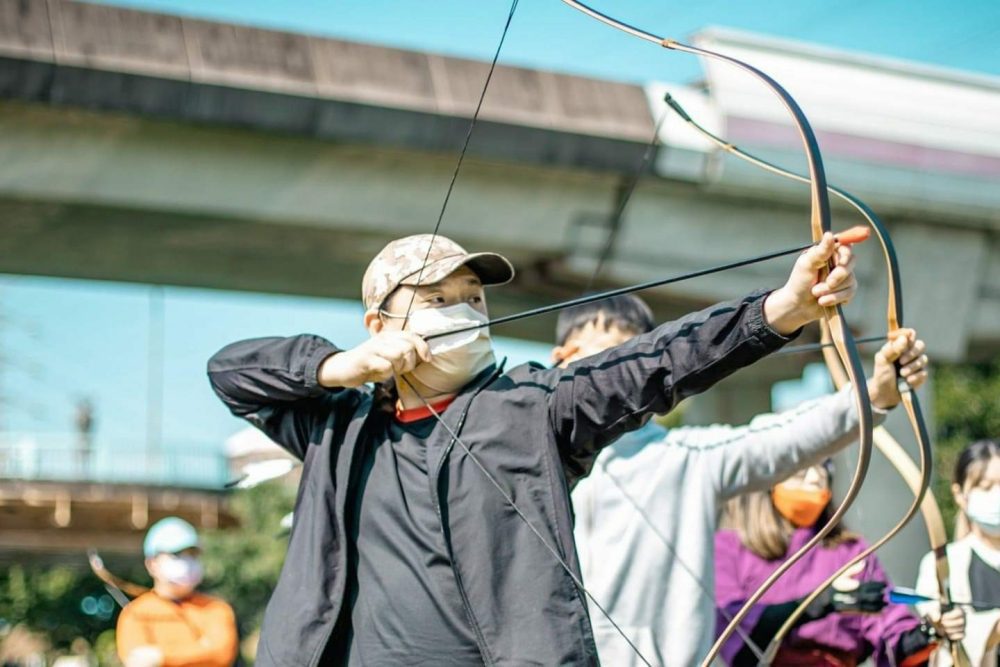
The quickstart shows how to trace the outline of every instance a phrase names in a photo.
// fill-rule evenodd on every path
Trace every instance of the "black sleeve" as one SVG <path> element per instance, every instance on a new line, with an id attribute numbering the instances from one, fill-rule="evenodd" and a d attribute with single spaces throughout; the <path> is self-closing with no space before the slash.
<path id="1" fill-rule="evenodd" d="M 750 640 L 755 646 L 763 648 L 769 644 L 785 621 L 789 618 L 799 604 L 799 599 L 788 602 L 766 606 L 750 634 Z M 743 647 L 733 660 L 732 667 L 757 667 L 758 659 L 750 647 L 750 642 L 744 642 Z"/>
<path id="2" fill-rule="evenodd" d="M 246 340 L 227 345 L 208 361 L 208 377 L 214 391 L 234 415 L 246 419 L 297 458 L 303 459 L 315 426 L 325 420 L 331 412 L 346 409 L 351 402 L 344 399 L 357 392 L 348 389 L 328 390 L 318 384 L 317 371 L 323 360 L 341 350 L 319 336 L 301 335 L 287 338 L 265 338 Z"/>
<path id="3" fill-rule="evenodd" d="M 846 591 L 838 591 L 832 588 L 827 588 L 812 601 L 794 623 L 793 628 L 822 618 L 832 613 L 879 613 L 885 606 L 885 583 L 880 581 L 866 581 L 860 583 L 857 589 Z M 768 645 L 781 627 L 800 605 L 804 598 L 779 604 L 767 605 L 750 633 L 750 638 L 755 646 L 763 647 Z M 757 664 L 757 658 L 751 650 L 749 644 L 745 644 L 734 660 L 733 666 L 748 665 L 752 667 Z"/>
<path id="4" fill-rule="evenodd" d="M 921 626 L 910 630 L 900 636 L 895 649 L 897 663 L 902 663 L 904 659 L 925 650 L 930 644 L 930 639 Z M 926 660 L 925 662 L 920 664 L 926 664 Z"/>
<path id="5" fill-rule="evenodd" d="M 737 370 L 776 350 L 793 338 L 779 335 L 765 323 L 762 306 L 768 292 L 759 291 L 739 300 L 722 303 L 662 325 L 653 331 L 636 337 L 621 345 L 572 364 L 554 379 L 555 385 L 549 399 L 550 417 L 568 477 L 573 480 L 587 474 L 597 453 L 624 433 L 639 428 L 652 414 L 665 413 L 684 398 L 704 391 Z"/>
<path id="6" fill-rule="evenodd" d="M 750 633 L 750 638 L 754 646 L 762 648 L 768 646 L 786 620 L 791 616 L 801 603 L 803 599 L 798 599 L 787 602 L 764 606 L 764 609 Z M 834 610 L 830 600 L 830 594 L 824 594 L 812 602 L 798 618 L 795 623 L 794 628 L 822 618 Z M 751 649 L 749 642 L 744 642 L 744 646 L 733 660 L 733 667 L 756 667 L 758 663 L 758 658 Z"/>

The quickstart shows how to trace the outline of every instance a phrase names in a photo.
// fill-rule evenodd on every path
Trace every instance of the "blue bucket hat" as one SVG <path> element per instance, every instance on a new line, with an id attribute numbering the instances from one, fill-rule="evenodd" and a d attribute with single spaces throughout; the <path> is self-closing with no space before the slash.
<path id="1" fill-rule="evenodd" d="M 199 547 L 199 539 L 196 529 L 188 522 L 178 517 L 165 517 L 151 526 L 145 537 L 143 545 L 143 553 L 146 558 L 151 558 L 161 553 L 176 553 L 188 548 Z"/>

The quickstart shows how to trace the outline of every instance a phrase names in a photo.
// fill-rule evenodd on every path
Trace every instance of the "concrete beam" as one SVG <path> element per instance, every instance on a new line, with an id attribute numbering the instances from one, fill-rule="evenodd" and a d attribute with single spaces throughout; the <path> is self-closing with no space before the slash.
<path id="1" fill-rule="evenodd" d="M 133 555 L 140 553 L 142 539 L 148 525 L 166 516 L 181 516 L 199 528 L 224 528 L 236 525 L 236 519 L 226 510 L 224 494 L 217 492 L 156 488 L 128 485 L 40 482 L 4 480 L 0 493 L 0 561 L 16 560 L 22 554 L 75 554 L 80 558 L 88 547 L 98 547 L 103 552 L 115 552 Z M 141 502 L 145 511 L 144 521 L 137 525 L 134 511 L 137 502 Z M 68 521 L 60 522 L 56 516 L 61 504 L 68 510 Z"/>
<path id="2" fill-rule="evenodd" d="M 0 111 L 0 271 L 356 298 L 358 280 L 368 260 L 391 238 L 430 230 L 454 167 L 454 157 L 414 151 L 361 148 L 242 130 L 180 124 L 120 115 L 1 102 Z M 472 248 L 491 247 L 510 255 L 521 275 L 515 285 L 497 291 L 496 314 L 578 295 L 585 287 L 610 230 L 607 223 L 625 176 L 596 171 L 499 163 L 472 158 L 464 165 L 441 231 Z M 642 180 L 634 195 L 599 285 L 616 286 L 653 279 L 799 244 L 808 239 L 807 200 L 780 202 L 650 177 Z M 988 230 L 946 226 L 930 221 L 886 216 L 903 264 L 909 322 L 921 329 L 938 359 L 959 359 L 971 348 L 996 349 L 995 303 L 1000 287 L 1000 249 Z M 777 260 L 659 290 L 649 295 L 664 315 L 738 295 L 751 286 L 777 286 L 785 277 L 791 260 Z M 884 332 L 885 269 L 873 243 L 859 248 L 862 292 L 847 314 L 860 335 Z M 548 340 L 551 324 L 525 323 L 510 333 Z M 838 227 L 856 224 L 857 217 L 835 208 Z"/>
<path id="3" fill-rule="evenodd" d="M 174 120 L 242 127 L 338 141 L 452 152 L 460 146 L 487 76 L 488 64 L 476 61 L 106 6 L 59 0 L 0 0 L 0 97 L 96 109 L 124 111 Z M 469 153 L 511 161 L 616 170 L 635 163 L 654 127 L 642 90 L 639 86 L 500 65 L 495 72 L 480 116 L 482 120 Z"/>

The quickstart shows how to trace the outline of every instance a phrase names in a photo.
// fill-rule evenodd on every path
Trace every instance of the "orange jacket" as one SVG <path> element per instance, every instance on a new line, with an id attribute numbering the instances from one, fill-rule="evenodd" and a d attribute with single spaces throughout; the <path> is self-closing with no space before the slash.
<path id="1" fill-rule="evenodd" d="M 237 656 L 238 640 L 234 612 L 227 602 L 197 592 L 182 601 L 175 601 L 164 598 L 153 592 L 148 592 L 136 598 L 122 610 L 118 620 L 116 637 L 118 653 L 123 662 L 133 650 L 141 646 L 154 646 L 164 653 L 163 667 L 230 667 Z"/>

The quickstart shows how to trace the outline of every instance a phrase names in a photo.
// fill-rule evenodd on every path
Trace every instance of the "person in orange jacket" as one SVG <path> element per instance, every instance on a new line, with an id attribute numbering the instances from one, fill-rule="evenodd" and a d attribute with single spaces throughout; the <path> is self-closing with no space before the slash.
<path id="1" fill-rule="evenodd" d="M 233 664 L 237 656 L 238 638 L 234 611 L 224 600 L 196 592 L 202 577 L 198 534 L 192 525 L 177 517 L 167 517 L 154 524 L 147 533 L 143 547 L 146 567 L 155 583 L 152 590 L 136 598 L 124 608 L 118 619 L 116 639 L 118 653 L 126 667 L 227 667 Z"/>

